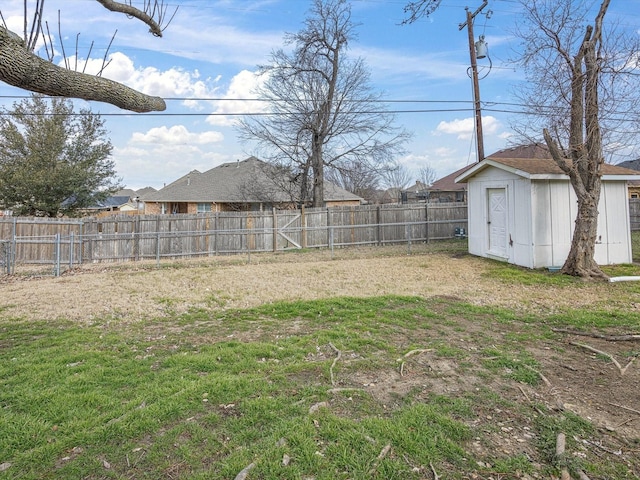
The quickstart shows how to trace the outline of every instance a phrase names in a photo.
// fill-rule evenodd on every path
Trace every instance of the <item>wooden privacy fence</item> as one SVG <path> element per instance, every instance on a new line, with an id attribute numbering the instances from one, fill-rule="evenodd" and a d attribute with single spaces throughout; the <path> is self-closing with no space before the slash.
<path id="1" fill-rule="evenodd" d="M 640 199 L 636 198 L 629 199 L 629 205 L 630 227 L 631 231 L 635 231 L 640 230 Z"/>
<path id="2" fill-rule="evenodd" d="M 90 217 L 82 219 L 52 219 L 13 217 L 0 217 L 0 265 L 5 273 L 14 273 L 16 265 L 53 265 L 55 275 L 63 268 L 86 263 L 173 259 L 189 257 L 257 252 L 275 252 L 293 249 L 316 248 L 338 248 L 357 245 L 379 245 L 418 242 L 455 237 L 455 232 L 467 227 L 467 204 L 452 203 L 448 204 L 418 204 L 395 206 L 374 206 L 340 207 L 294 210 L 274 210 L 270 212 L 222 212 L 192 215 L 120 215 L 100 218 Z"/>

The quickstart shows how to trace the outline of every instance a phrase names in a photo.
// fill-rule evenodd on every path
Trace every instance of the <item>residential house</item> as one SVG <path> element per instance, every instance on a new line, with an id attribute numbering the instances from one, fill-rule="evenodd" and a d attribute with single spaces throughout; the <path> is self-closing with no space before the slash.
<path id="1" fill-rule="evenodd" d="M 142 197 L 146 214 L 191 214 L 221 211 L 261 211 L 273 208 L 285 209 L 298 207 L 297 199 L 299 190 L 299 183 L 286 172 L 280 171 L 271 165 L 254 157 L 250 157 L 242 161 L 226 163 L 204 172 L 193 170 L 158 191 Z M 359 205 L 365 201 L 361 198 L 328 182 L 324 182 L 325 207 Z"/>
<path id="2" fill-rule="evenodd" d="M 416 181 L 414 185 L 405 189 L 400 192 L 401 203 L 405 204 L 409 203 L 413 203 L 426 202 L 428 197 L 428 185 L 420 181 Z"/>
<path id="3" fill-rule="evenodd" d="M 448 175 L 437 180 L 427 189 L 428 197 L 428 201 L 434 203 L 443 202 L 447 203 L 452 202 L 467 202 L 467 185 L 463 182 L 456 182 L 456 179 L 476 164 L 470 164 Z M 525 159 L 538 158 L 549 158 L 549 151 L 545 145 L 534 143 L 536 144 L 532 144 L 516 146 L 497 151 L 487 158 L 521 158 Z"/>
<path id="4" fill-rule="evenodd" d="M 90 207 L 83 209 L 83 213 L 88 215 L 103 216 L 117 214 L 136 214 L 144 212 L 144 205 L 141 199 L 142 195 L 148 194 L 157 191 L 151 187 L 145 187 L 144 189 L 137 191 L 130 189 L 123 189 L 115 193 L 111 196 L 100 202 Z"/>
<path id="5" fill-rule="evenodd" d="M 467 202 L 466 183 L 456 183 L 455 179 L 467 170 L 473 166 L 469 165 L 435 181 L 427 190 L 428 202 L 433 203 Z"/>

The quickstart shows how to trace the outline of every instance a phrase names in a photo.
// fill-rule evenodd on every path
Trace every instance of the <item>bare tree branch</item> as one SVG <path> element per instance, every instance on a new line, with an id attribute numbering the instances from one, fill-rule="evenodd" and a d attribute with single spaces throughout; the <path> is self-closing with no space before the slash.
<path id="1" fill-rule="evenodd" d="M 129 3 L 127 4 L 110 0 L 95 0 L 109 10 L 115 12 L 123 13 L 139 20 L 146 24 L 150 27 L 150 31 L 154 36 L 162 37 L 162 32 L 163 30 L 157 21 L 148 14 L 147 11 L 149 4 L 145 1 L 145 11 L 142 11 L 134 7 Z M 162 18 L 162 13 L 160 13 L 160 18 Z"/>
<path id="2" fill-rule="evenodd" d="M 30 91 L 52 96 L 58 96 L 106 102 L 127 110 L 138 112 L 161 111 L 166 108 L 163 98 L 146 95 L 117 82 L 108 79 L 66 69 L 55 65 L 26 50 L 22 41 L 14 36 L 4 27 L 0 27 L 0 80 L 10 85 Z"/>
<path id="3" fill-rule="evenodd" d="M 10 85 L 30 91 L 52 96 L 58 96 L 105 102 L 135 112 L 161 111 L 167 109 L 163 99 L 144 94 L 117 82 L 71 69 L 68 63 L 65 68 L 54 65 L 51 61 L 53 57 L 53 49 L 46 44 L 51 42 L 47 24 L 47 35 L 44 34 L 43 21 L 44 0 L 36 0 L 35 7 L 30 30 L 28 26 L 27 0 L 25 0 L 23 38 L 8 30 L 5 22 L 0 28 L 0 80 Z M 119 2 L 111 0 L 96 0 L 105 8 L 111 11 L 123 13 L 148 25 L 152 34 L 158 37 L 162 36 L 163 26 L 171 22 L 173 16 L 165 23 L 167 8 L 162 0 L 144 0 L 144 7 L 140 9 L 133 6 L 130 0 L 126 2 Z M 40 34 L 44 39 L 49 62 L 35 54 L 34 50 Z M 63 49 L 63 58 L 67 62 L 66 56 Z"/>

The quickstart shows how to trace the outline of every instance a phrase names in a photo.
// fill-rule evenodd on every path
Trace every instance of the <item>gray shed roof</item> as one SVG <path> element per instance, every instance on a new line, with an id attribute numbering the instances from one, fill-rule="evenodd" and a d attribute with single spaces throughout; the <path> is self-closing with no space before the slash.
<path id="1" fill-rule="evenodd" d="M 525 178 L 534 179 L 568 179 L 569 178 L 551 158 L 504 158 L 488 157 L 484 160 L 474 165 L 473 168 L 467 170 L 457 177 L 456 181 L 461 182 L 465 182 L 479 172 L 491 166 L 508 171 Z M 636 171 L 613 165 L 607 164 L 601 166 L 602 180 L 633 180 L 640 179 L 640 174 Z"/>
<path id="2" fill-rule="evenodd" d="M 254 157 L 250 157 L 241 161 L 225 163 L 202 173 L 195 169 L 156 192 L 145 195 L 144 202 L 193 202 L 240 203 L 248 203 L 269 201 L 274 202 L 291 202 L 291 196 L 286 190 L 292 185 L 285 175 L 271 175 L 275 170 L 271 165 Z M 362 198 L 332 184 L 325 181 L 325 201 L 356 200 L 362 201 Z"/>

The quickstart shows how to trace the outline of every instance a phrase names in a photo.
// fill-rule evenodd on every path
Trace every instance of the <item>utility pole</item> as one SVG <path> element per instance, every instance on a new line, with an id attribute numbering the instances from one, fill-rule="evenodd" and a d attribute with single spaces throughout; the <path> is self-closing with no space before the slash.
<path id="1" fill-rule="evenodd" d="M 461 31 L 466 25 L 468 30 L 469 45 L 471 65 L 474 99 L 476 131 L 477 155 L 477 162 L 484 160 L 484 149 L 481 110 L 479 83 L 477 68 L 477 61 L 473 28 L 473 19 L 488 5 L 488 0 L 484 0 L 482 5 L 472 14 L 466 6 L 466 21 L 458 26 Z"/>

